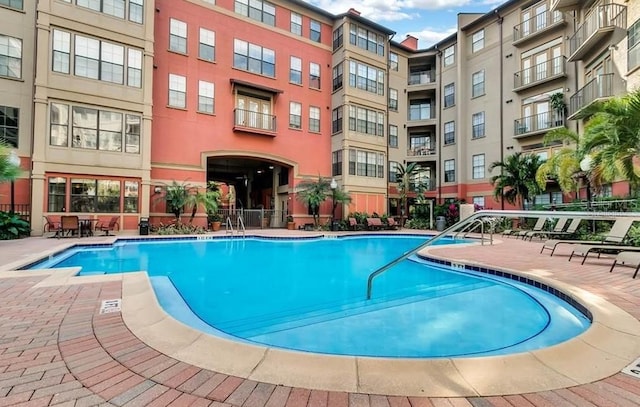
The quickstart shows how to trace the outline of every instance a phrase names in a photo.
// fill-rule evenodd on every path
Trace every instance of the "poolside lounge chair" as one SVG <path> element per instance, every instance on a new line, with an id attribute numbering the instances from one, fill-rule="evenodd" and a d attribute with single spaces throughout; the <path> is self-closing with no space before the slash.
<path id="1" fill-rule="evenodd" d="M 640 252 L 640 247 L 630 246 L 617 245 L 595 244 L 578 244 L 573 247 L 573 250 L 569 258 L 569 262 L 575 256 L 582 256 L 582 260 L 581 264 L 584 264 L 587 258 L 590 253 L 597 253 L 599 258 L 602 253 L 606 252 L 616 254 L 624 251 L 635 252 Z"/>
<path id="2" fill-rule="evenodd" d="M 635 279 L 637 275 L 640 268 L 640 252 L 623 251 L 618 254 L 611 267 L 609 272 L 612 272 L 615 267 L 620 264 L 632 267 L 635 266 L 635 271 L 632 278 Z"/>
<path id="3" fill-rule="evenodd" d="M 576 233 L 579 226 L 583 219 L 578 217 L 579 218 L 574 218 L 569 225 L 566 230 L 562 231 L 550 231 L 546 233 L 550 237 L 555 235 L 556 236 L 561 237 L 563 236 L 568 238 Z"/>
<path id="4" fill-rule="evenodd" d="M 527 231 L 523 237 L 523 240 L 529 239 L 531 241 L 533 237 L 540 237 L 545 236 L 553 232 L 562 232 L 568 220 L 568 217 L 560 217 L 557 222 L 552 231 L 535 230 Z"/>
<path id="5" fill-rule="evenodd" d="M 50 216 L 44 216 L 45 220 L 44 224 L 44 228 L 43 232 L 45 233 L 50 232 L 55 232 L 54 237 L 58 237 L 59 233 L 61 233 L 61 223 L 57 221 L 54 221 L 52 217 Z"/>
<path id="6" fill-rule="evenodd" d="M 516 233 L 512 234 L 518 238 L 522 237 L 524 239 L 527 234 L 533 232 L 540 232 L 542 231 L 547 220 L 547 218 L 545 217 L 539 217 L 536 222 L 534 226 L 531 230 L 523 230 Z"/>
<path id="7" fill-rule="evenodd" d="M 349 227 L 353 230 L 358 230 L 358 226 L 359 226 L 356 219 L 357 218 L 351 217 L 349 218 L 348 219 L 349 223 Z"/>
<path id="8" fill-rule="evenodd" d="M 110 221 L 106 224 L 100 224 L 95 228 L 105 232 L 105 236 L 110 236 L 109 232 L 112 231 L 116 230 L 119 226 L 119 217 L 117 216 L 113 216 Z"/>
<path id="9" fill-rule="evenodd" d="M 374 218 L 367 218 L 367 228 L 371 230 L 380 230 L 384 226 L 380 218 L 372 217 Z"/>
<path id="10" fill-rule="evenodd" d="M 593 245 L 620 245 L 626 236 L 633 222 L 640 219 L 632 218 L 618 218 L 606 236 L 600 241 L 573 240 L 553 239 L 545 241 L 540 252 L 541 253 L 545 250 L 551 250 L 551 255 L 552 257 L 557 247 L 562 244 L 571 244 L 578 245 L 576 244 Z"/>
<path id="11" fill-rule="evenodd" d="M 393 217 L 388 217 L 387 220 L 387 225 L 389 229 L 396 229 L 398 228 L 398 224 Z"/>

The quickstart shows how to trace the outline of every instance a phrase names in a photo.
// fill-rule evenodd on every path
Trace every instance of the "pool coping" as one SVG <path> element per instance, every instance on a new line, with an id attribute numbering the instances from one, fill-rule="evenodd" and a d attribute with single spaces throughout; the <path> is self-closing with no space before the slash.
<path id="1" fill-rule="evenodd" d="M 152 348 L 181 361 L 218 372 L 263 382 L 314 389 L 390 395 L 446 397 L 506 395 L 557 389 L 595 381 L 619 372 L 640 354 L 640 322 L 624 311 L 601 298 L 581 289 L 559 281 L 525 272 L 507 269 L 502 270 L 517 275 L 522 275 L 560 290 L 580 302 L 593 314 L 593 326 L 574 339 L 545 349 L 505 356 L 446 359 L 394 359 L 321 355 L 270 348 L 236 342 L 202 333 L 187 327 L 164 312 L 156 298 L 146 273 L 142 272 L 117 275 L 102 275 L 75 277 L 78 268 L 57 269 L 54 274 L 50 270 L 2 272 L 1 277 L 25 276 L 27 272 L 49 276 L 37 286 L 55 286 L 107 281 L 122 281 L 122 317 L 130 331 Z M 436 247 L 421 250 L 430 257 L 440 257 L 428 252 Z M 448 246 L 462 249 L 467 245 Z"/>

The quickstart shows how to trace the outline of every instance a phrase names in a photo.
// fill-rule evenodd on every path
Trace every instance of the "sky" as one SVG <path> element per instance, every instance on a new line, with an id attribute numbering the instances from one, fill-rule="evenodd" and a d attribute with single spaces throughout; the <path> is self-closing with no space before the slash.
<path id="1" fill-rule="evenodd" d="M 394 41 L 401 42 L 409 34 L 419 39 L 418 45 L 420 49 L 427 48 L 456 31 L 457 13 L 486 13 L 506 0 L 485 0 L 305 0 L 316 6 L 335 14 L 345 13 L 351 8 L 358 10 L 361 15 L 395 31 Z"/>

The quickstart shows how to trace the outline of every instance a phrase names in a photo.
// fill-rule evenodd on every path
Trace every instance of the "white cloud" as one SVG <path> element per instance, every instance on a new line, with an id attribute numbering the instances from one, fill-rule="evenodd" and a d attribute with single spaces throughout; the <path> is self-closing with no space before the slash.
<path id="1" fill-rule="evenodd" d="M 425 27 L 423 30 L 415 32 L 409 32 L 402 36 L 398 37 L 397 41 L 401 41 L 405 38 L 406 34 L 411 35 L 418 38 L 418 45 L 421 50 L 428 47 L 456 32 L 456 26 L 445 29 L 438 30 L 431 27 Z"/>
<path id="2" fill-rule="evenodd" d="M 343 0 L 310 0 L 311 4 L 335 14 L 339 14 L 347 12 L 349 8 L 353 8 L 359 11 L 363 17 L 371 19 L 375 21 L 394 21 L 419 18 L 418 10 L 442 10 L 471 5 L 473 0 L 354 0 L 347 3 Z M 485 1 L 494 1 L 492 0 L 482 0 Z"/>

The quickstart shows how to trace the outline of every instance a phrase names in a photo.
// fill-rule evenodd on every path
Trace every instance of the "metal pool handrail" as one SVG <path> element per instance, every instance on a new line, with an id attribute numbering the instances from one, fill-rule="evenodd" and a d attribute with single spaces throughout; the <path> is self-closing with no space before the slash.
<path id="1" fill-rule="evenodd" d="M 407 259 L 412 255 L 425 248 L 432 245 L 443 237 L 480 219 L 486 217 L 509 218 L 528 217 L 526 218 L 539 217 L 545 217 L 552 218 L 563 217 L 576 218 L 574 217 L 588 218 L 592 220 L 608 220 L 623 217 L 629 217 L 636 218 L 640 222 L 640 212 L 597 212 L 575 211 L 540 211 L 518 210 L 481 210 L 473 214 L 467 218 L 447 228 L 423 244 L 407 252 L 371 273 L 368 277 L 366 299 L 370 301 L 371 297 L 373 279 L 399 263 Z"/>

